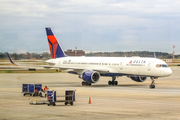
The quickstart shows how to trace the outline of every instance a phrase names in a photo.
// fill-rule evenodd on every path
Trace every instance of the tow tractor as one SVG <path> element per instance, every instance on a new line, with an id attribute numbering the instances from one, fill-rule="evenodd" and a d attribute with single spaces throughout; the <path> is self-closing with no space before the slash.
<path id="1" fill-rule="evenodd" d="M 43 91 L 43 90 L 42 88 L 39 92 L 39 96 L 42 97 L 46 97 L 47 95 L 47 90 Z"/>

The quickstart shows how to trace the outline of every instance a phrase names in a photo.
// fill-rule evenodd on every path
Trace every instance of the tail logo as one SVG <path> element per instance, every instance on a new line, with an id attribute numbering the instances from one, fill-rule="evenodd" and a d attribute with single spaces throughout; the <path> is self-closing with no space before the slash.
<path id="1" fill-rule="evenodd" d="M 50 28 L 46 28 L 46 30 L 48 41 L 49 46 L 51 54 L 51 58 L 55 58 L 66 57 L 66 56 L 60 46 L 56 38 L 52 32 Z"/>
<path id="2" fill-rule="evenodd" d="M 57 48 L 61 48 L 60 47 L 55 37 L 56 36 L 46 36 L 48 37 L 48 41 L 51 54 L 51 58 L 56 58 L 57 57 L 56 54 Z"/>

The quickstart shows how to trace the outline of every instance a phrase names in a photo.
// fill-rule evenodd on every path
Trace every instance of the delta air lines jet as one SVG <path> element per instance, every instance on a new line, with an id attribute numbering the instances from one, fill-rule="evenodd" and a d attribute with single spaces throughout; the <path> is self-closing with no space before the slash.
<path id="1" fill-rule="evenodd" d="M 56 68 L 60 70 L 68 70 L 70 74 L 71 73 L 79 75 L 79 79 L 80 78 L 83 80 L 82 85 L 85 86 L 89 86 L 93 83 L 94 83 L 98 82 L 101 76 L 107 76 L 112 77 L 112 81 L 107 82 L 110 85 L 117 85 L 118 83 L 119 82 L 115 81 L 118 76 L 127 76 L 132 79 L 132 80 L 137 82 L 141 82 L 145 81 L 147 77 L 151 78 L 152 82 L 149 87 L 151 88 L 155 88 L 155 80 L 159 77 L 164 77 L 172 75 L 172 71 L 165 62 L 159 59 L 153 58 L 131 57 L 70 57 L 66 55 L 63 51 L 56 38 L 51 29 L 52 28 L 46 28 L 47 37 L 51 54 L 51 59 L 47 60 L 46 62 L 50 65 L 45 67 L 52 68 Z"/>
<path id="2" fill-rule="evenodd" d="M 171 75 L 172 71 L 165 62 L 159 59 L 155 58 L 130 57 L 70 57 L 66 55 L 63 51 L 56 38 L 51 29 L 52 28 L 46 28 L 47 37 L 50 51 L 51 55 L 51 59 L 47 60 L 48 65 L 42 67 L 47 68 L 56 68 L 63 71 L 64 70 L 68 71 L 68 73 L 76 74 L 83 80 L 82 83 L 83 86 L 91 86 L 92 83 L 94 83 L 98 82 L 101 76 L 105 76 L 112 77 L 112 81 L 107 82 L 110 85 L 117 85 L 118 83 L 119 82 L 115 81 L 117 77 L 122 76 L 126 76 L 133 80 L 137 82 L 141 82 L 145 81 L 147 77 L 150 77 L 152 81 L 149 87 L 151 88 L 155 88 L 155 80 L 159 77 L 166 77 Z M 9 57 L 11 64 L 15 64 L 11 59 L 9 55 L 7 56 Z"/>

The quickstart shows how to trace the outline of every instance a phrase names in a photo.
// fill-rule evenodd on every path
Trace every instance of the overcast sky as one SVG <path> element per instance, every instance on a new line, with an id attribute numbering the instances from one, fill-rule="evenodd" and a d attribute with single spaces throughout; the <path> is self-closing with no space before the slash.
<path id="1" fill-rule="evenodd" d="M 175 45 L 175 52 L 180 55 L 180 0 L 0 0 L 0 52 L 16 52 L 20 53 L 29 52 L 36 52 L 40 53 L 45 51 L 49 51 L 49 48 L 45 31 L 45 27 L 51 27 L 59 42 L 64 50 L 71 49 L 75 49 L 75 45 L 79 49 L 87 51 L 156 51 L 172 53 L 173 49 L 173 45 Z"/>

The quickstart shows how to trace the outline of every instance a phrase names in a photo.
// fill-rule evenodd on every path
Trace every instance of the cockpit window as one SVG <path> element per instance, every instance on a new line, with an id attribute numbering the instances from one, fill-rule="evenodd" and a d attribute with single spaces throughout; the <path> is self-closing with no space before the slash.
<path id="1" fill-rule="evenodd" d="M 163 63 L 162 67 L 168 67 L 168 65 L 164 64 Z"/>
<path id="2" fill-rule="evenodd" d="M 156 66 L 157 68 L 161 67 L 161 64 L 157 64 Z"/>
<path id="3" fill-rule="evenodd" d="M 168 67 L 168 65 L 164 64 L 157 64 L 156 66 L 157 68 L 164 67 Z"/>

